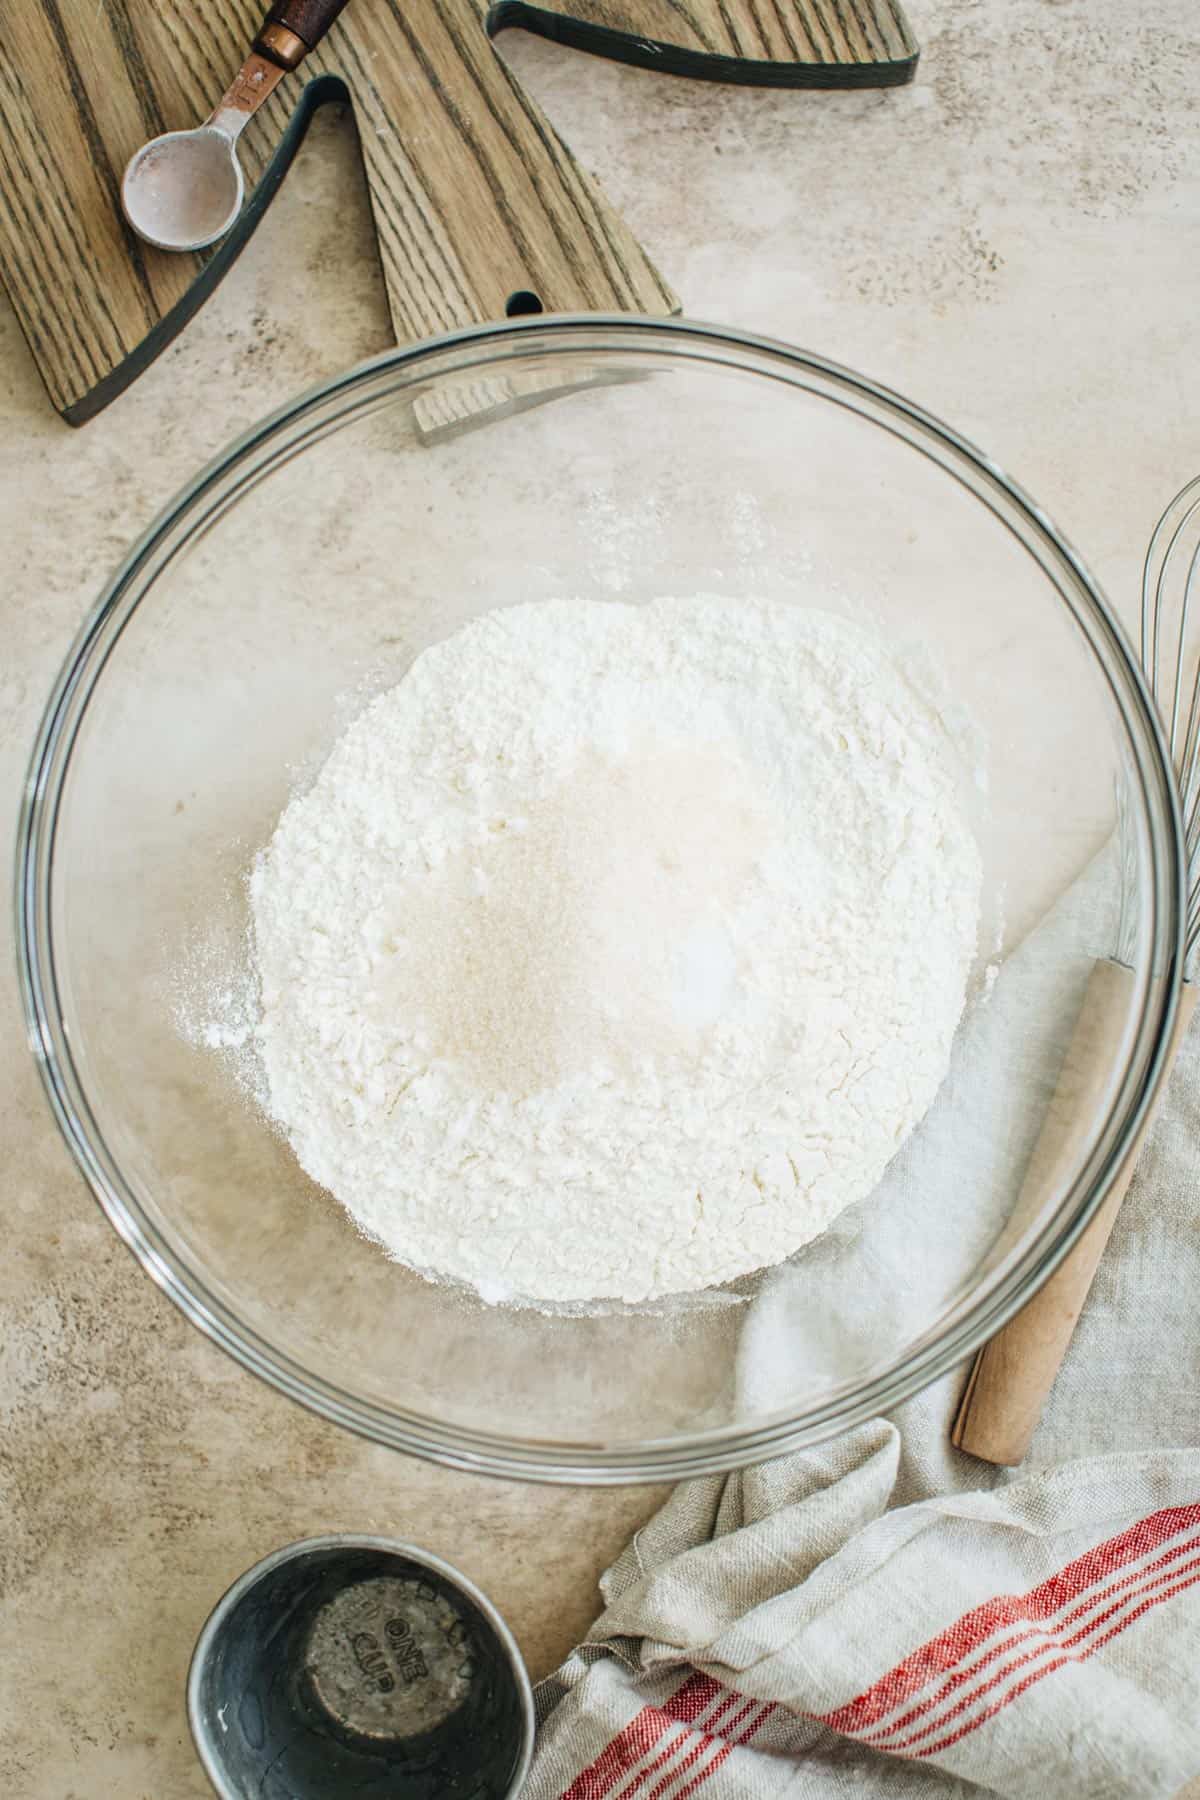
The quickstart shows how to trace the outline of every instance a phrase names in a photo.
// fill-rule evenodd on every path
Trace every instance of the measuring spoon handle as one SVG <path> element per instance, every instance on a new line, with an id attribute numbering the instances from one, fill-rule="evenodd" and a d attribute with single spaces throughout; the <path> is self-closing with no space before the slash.
<path id="1" fill-rule="evenodd" d="M 276 0 L 254 42 L 253 50 L 286 71 L 293 70 L 318 43 L 343 9 L 348 0 Z"/>

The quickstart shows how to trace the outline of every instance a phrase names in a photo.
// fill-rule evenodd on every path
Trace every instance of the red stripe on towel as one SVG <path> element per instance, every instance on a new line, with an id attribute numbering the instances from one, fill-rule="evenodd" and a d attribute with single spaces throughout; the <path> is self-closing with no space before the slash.
<path id="1" fill-rule="evenodd" d="M 563 1793 L 562 1800 L 601 1800 L 654 1746 L 666 1731 L 679 1724 L 689 1725 L 725 1691 L 718 1682 L 698 1673 L 690 1677 L 662 1707 L 645 1706 L 610 1742 L 595 1760 L 578 1774 Z"/>
<path id="2" fill-rule="evenodd" d="M 1034 1670 L 1013 1688 L 1001 1695 L 981 1713 L 963 1723 L 956 1731 L 914 1753 L 923 1757 L 932 1756 L 950 1747 L 985 1723 L 1042 1678 L 1071 1662 L 1084 1662 L 1154 1607 L 1197 1584 L 1200 1580 L 1200 1571 L 1151 1595 L 1117 1621 L 1112 1627 L 1080 1651 L 1069 1650 L 1061 1654 L 1053 1661 Z"/>
<path id="3" fill-rule="evenodd" d="M 1026 1594 L 997 1596 L 969 1611 L 954 1624 L 903 1659 L 899 1664 L 852 1700 L 820 1717 L 818 1721 L 843 1734 L 860 1734 L 884 1720 L 904 1702 L 939 1677 L 947 1674 L 983 1645 L 994 1632 L 1008 1624 L 1045 1621 L 1122 1566 L 1143 1557 L 1171 1537 L 1200 1525 L 1200 1503 L 1160 1510 L 1083 1554 Z"/>
<path id="4" fill-rule="evenodd" d="M 1063 1616 L 1049 1629 L 1036 1626 L 1003 1639 L 977 1661 L 954 1672 L 937 1690 L 889 1724 L 865 1736 L 864 1741 L 873 1746 L 891 1748 L 899 1733 L 937 1708 L 966 1685 L 976 1681 L 989 1666 L 1033 1639 L 1038 1647 L 1015 1662 L 1006 1663 L 994 1680 L 972 1690 L 973 1695 L 986 1691 L 1008 1672 L 1040 1655 L 1078 1643 L 1128 1602 L 1199 1566 L 1196 1560 L 1169 1567 L 1191 1552 L 1200 1549 L 1200 1536 L 1192 1536 L 1149 1564 L 1118 1581 L 1095 1589 L 1086 1599 Z M 1063 1628 L 1080 1620 L 1088 1613 L 1094 1614 L 1080 1632 L 1064 1640 Z M 1123 1592 L 1126 1597 L 1097 1616 L 1094 1609 Z"/>

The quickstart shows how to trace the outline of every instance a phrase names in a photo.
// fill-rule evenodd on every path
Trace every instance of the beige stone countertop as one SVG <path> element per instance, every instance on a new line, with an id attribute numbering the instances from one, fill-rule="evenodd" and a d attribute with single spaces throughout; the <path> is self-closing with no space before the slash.
<path id="1" fill-rule="evenodd" d="M 723 88 L 637 73 L 509 33 L 500 47 L 609 190 L 693 314 L 808 345 L 898 387 L 978 441 L 1040 498 L 1130 617 L 1146 538 L 1162 505 L 1200 466 L 1200 108 L 1195 0 L 1161 0 L 1151 15 L 1117 0 L 910 0 L 923 55 L 915 86 L 890 92 L 808 94 Z M 187 1737 L 182 1685 L 193 1642 L 210 1606 L 239 1571 L 274 1547 L 311 1532 L 352 1528 L 411 1537 L 465 1567 L 510 1618 L 536 1676 L 550 1668 L 595 1611 L 595 1578 L 656 1500 L 651 1490 L 594 1492 L 521 1487 L 449 1473 L 358 1442 L 259 1385 L 189 1327 L 119 1245 L 60 1145 L 23 1040 L 8 923 L 0 966 L 0 1136 L 6 1160 L 0 1281 L 0 1793 L 8 1800 L 201 1800 L 208 1790 Z M 351 129 L 333 108 L 321 114 L 265 224 L 201 316 L 127 395 L 77 433 L 50 411 L 12 315 L 0 310 L 0 803 L 9 844 L 28 750 L 51 679 L 98 585 L 151 514 L 234 433 L 299 388 L 387 345 L 389 334 Z"/>

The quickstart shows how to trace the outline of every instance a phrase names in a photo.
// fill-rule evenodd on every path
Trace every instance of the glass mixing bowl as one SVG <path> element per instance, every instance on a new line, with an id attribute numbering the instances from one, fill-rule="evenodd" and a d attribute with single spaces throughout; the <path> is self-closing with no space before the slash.
<path id="1" fill-rule="evenodd" d="M 1177 993 L 1183 863 L 1172 779 L 1143 677 L 1095 584 L 1043 515 L 987 460 L 928 415 L 862 377 L 781 345 L 691 323 L 593 317 L 522 320 L 387 354 L 304 396 L 245 435 L 190 485 L 132 550 L 73 646 L 46 713 L 30 773 L 19 850 L 19 932 L 31 1038 L 60 1127 L 100 1203 L 147 1270 L 192 1320 L 248 1368 L 343 1425 L 381 1442 L 468 1469 L 570 1481 L 652 1480 L 735 1466 L 823 1438 L 896 1402 L 962 1359 L 1027 1298 L 1090 1218 L 1155 1087 Z M 901 1156 L 911 1161 L 934 1130 L 951 1146 L 897 1197 L 871 1196 L 777 1272 L 691 1299 L 575 1317 L 493 1306 L 392 1264 L 311 1181 L 239 1086 L 228 1026 L 196 1019 L 228 999 L 245 964 L 246 871 L 296 785 L 307 780 L 366 696 L 395 682 L 419 651 L 487 608 L 543 597 L 640 600 L 703 591 L 808 604 L 875 621 L 903 655 L 925 662 L 981 765 L 976 821 L 985 868 L 985 915 L 963 1037 L 985 1013 L 991 971 L 1110 838 L 1091 874 L 1093 926 L 1059 929 L 1053 954 L 1065 964 L 1118 947 L 1136 974 L 1106 1093 L 1045 1205 L 1013 1227 L 1022 1156 L 997 1157 L 998 1135 L 1015 1151 L 1035 1136 L 1047 1095 L 980 1133 L 931 1112 Z M 1014 1039 L 986 1030 L 972 1040 L 978 1094 L 1000 1079 Z M 1048 1025 L 1030 1002 L 1028 1035 Z"/>

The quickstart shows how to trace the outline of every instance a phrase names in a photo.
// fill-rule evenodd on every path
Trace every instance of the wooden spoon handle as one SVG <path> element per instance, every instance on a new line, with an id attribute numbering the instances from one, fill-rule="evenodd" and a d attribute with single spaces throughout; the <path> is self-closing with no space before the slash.
<path id="1" fill-rule="evenodd" d="M 977 1354 L 950 1434 L 955 1446 L 993 1464 L 1014 1465 L 1024 1459 L 1067 1348 L 1165 1086 L 1165 1078 L 1100 1209 L 1068 1255 L 1028 1304 Z M 1111 1068 L 1111 1054 L 1118 1043 L 1132 972 L 1113 962 L 1100 962 L 1092 974 L 1076 1028 L 1017 1205 L 1017 1218 L 1031 1214 L 1089 1127 Z M 1198 987 L 1185 984 L 1168 1053 L 1169 1070 L 1196 1005 Z"/>
<path id="2" fill-rule="evenodd" d="M 286 70 L 294 69 L 320 41 L 346 4 L 348 0 L 275 0 L 253 45 L 254 50 Z"/>

